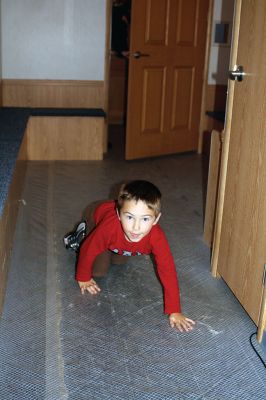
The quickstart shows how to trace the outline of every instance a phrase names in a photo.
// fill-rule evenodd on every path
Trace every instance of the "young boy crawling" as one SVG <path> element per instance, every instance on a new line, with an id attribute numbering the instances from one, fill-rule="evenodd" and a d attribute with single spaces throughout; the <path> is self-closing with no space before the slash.
<path id="1" fill-rule="evenodd" d="M 161 194 L 158 188 L 150 182 L 142 180 L 134 180 L 122 186 L 117 201 L 105 201 L 94 210 L 93 217 L 93 228 L 82 242 L 79 250 L 79 239 L 84 236 L 86 224 L 82 221 L 74 232 L 64 237 L 65 247 L 74 249 L 79 252 L 76 274 L 76 279 L 83 295 L 86 291 L 95 296 L 101 289 L 93 278 L 106 275 L 110 264 L 125 263 L 128 256 L 135 256 L 152 253 L 155 259 L 158 275 L 164 290 L 164 312 L 169 315 L 169 320 L 171 327 L 176 327 L 180 332 L 192 330 L 195 322 L 185 316 L 181 312 L 179 289 L 177 276 L 174 261 L 165 235 L 158 223 L 161 215 Z M 89 226 L 92 221 L 86 221 Z"/>

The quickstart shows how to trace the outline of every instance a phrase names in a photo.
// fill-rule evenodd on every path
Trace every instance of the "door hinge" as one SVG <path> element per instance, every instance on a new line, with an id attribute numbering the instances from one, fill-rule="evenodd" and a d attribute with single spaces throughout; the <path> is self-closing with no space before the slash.
<path id="1" fill-rule="evenodd" d="M 263 286 L 265 286 L 266 280 L 266 264 L 264 264 L 264 268 L 262 280 Z"/>

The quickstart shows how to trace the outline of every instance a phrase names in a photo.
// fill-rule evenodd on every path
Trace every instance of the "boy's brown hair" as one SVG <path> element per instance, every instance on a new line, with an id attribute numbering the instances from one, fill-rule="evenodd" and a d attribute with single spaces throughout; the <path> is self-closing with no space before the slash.
<path id="1" fill-rule="evenodd" d="M 124 184 L 121 186 L 117 201 L 117 207 L 119 212 L 123 205 L 124 201 L 129 200 L 135 200 L 136 202 L 140 200 L 146 204 L 149 209 L 153 210 L 156 217 L 158 216 L 161 210 L 161 193 L 157 187 L 149 181 L 141 180 L 135 180 Z"/>

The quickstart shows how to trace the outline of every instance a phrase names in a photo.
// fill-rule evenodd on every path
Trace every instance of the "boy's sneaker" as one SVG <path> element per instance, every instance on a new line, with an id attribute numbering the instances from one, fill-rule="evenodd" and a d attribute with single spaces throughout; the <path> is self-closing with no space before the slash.
<path id="1" fill-rule="evenodd" d="M 64 245 L 66 249 L 71 249 L 77 252 L 79 249 L 81 243 L 85 237 L 86 235 L 86 223 L 85 221 L 81 221 L 77 226 L 75 230 L 65 235 L 63 239 Z"/>

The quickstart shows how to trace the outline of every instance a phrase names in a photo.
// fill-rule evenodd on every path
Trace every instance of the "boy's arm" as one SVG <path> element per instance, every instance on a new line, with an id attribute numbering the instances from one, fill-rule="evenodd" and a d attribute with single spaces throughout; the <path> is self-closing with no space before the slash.
<path id="1" fill-rule="evenodd" d="M 79 282 L 89 282 L 92 277 L 92 273 L 93 263 L 96 257 L 103 252 L 108 249 L 108 243 L 106 232 L 100 224 L 91 232 L 81 245 L 79 253 L 76 271 L 76 280 Z"/>
<path id="2" fill-rule="evenodd" d="M 179 286 L 176 270 L 172 254 L 167 240 L 165 236 L 163 231 L 159 227 L 152 241 L 155 245 L 152 245 L 152 252 L 154 255 L 156 263 L 158 275 L 164 290 L 164 314 L 181 313 L 180 295 Z"/>
<path id="3" fill-rule="evenodd" d="M 188 332 L 192 330 L 195 323 L 192 319 L 188 318 L 182 314 L 181 310 L 179 286 L 174 262 L 170 248 L 167 240 L 164 234 L 160 228 L 156 241 L 156 245 L 153 250 L 153 252 L 157 266 L 157 269 L 159 277 L 164 289 L 164 312 L 169 315 L 169 320 L 171 328 L 177 328 L 181 332 L 185 331 Z"/>

